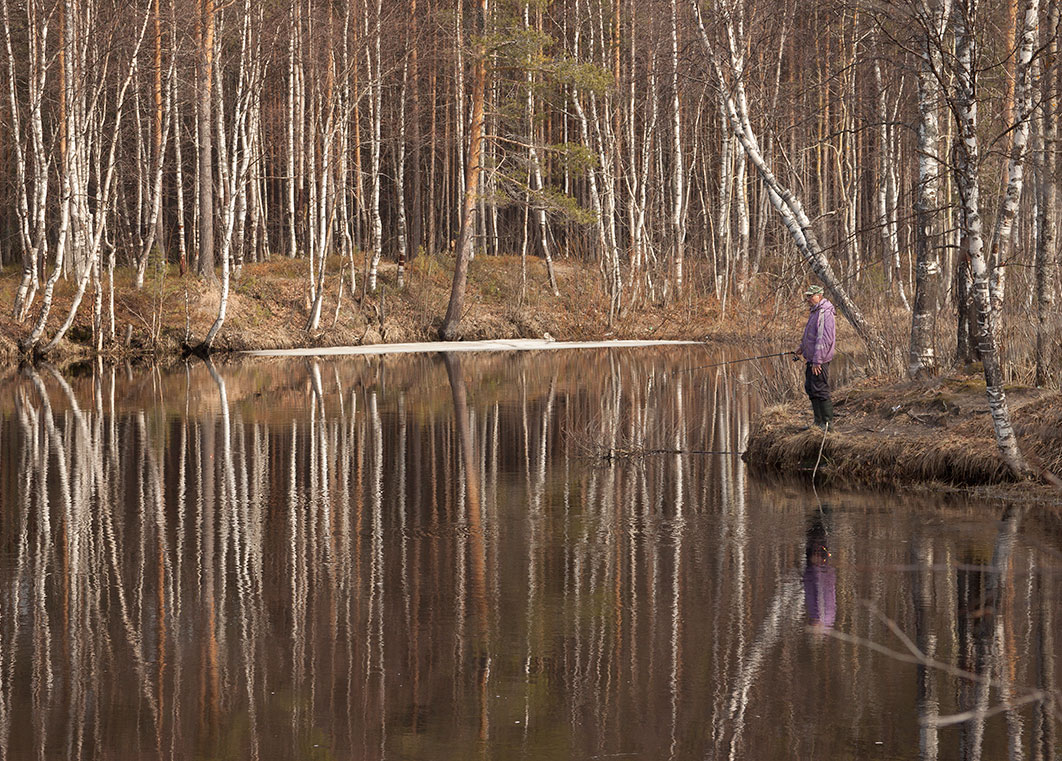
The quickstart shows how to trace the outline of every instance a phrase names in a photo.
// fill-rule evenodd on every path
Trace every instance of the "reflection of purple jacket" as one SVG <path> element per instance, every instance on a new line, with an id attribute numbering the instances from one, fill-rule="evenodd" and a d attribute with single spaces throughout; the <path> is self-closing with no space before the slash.
<path id="1" fill-rule="evenodd" d="M 833 359 L 835 352 L 835 306 L 828 300 L 823 298 L 812 308 L 804 331 L 800 348 L 801 355 L 812 364 L 825 364 Z"/>
<path id="2" fill-rule="evenodd" d="M 810 565 L 805 569 L 804 576 L 805 606 L 809 622 L 829 628 L 833 627 L 836 616 L 836 572 L 832 567 Z"/>

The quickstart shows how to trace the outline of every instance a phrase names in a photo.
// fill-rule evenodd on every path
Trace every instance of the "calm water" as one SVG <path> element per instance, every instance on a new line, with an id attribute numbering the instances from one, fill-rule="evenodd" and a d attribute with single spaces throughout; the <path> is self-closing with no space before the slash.
<path id="1" fill-rule="evenodd" d="M 0 389 L 0 759 L 1050 759 L 1059 752 L 1056 637 L 1062 534 L 1046 517 L 997 504 L 821 490 L 753 477 L 738 458 L 773 367 L 768 363 L 698 370 L 719 357 L 694 349 L 261 361 L 215 367 L 197 364 L 173 372 L 96 368 L 66 379 L 47 371 L 10 378 Z"/>

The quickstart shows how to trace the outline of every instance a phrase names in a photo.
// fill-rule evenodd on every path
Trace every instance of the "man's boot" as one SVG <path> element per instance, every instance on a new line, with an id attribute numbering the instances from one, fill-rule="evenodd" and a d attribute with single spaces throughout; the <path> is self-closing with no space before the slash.
<path id="1" fill-rule="evenodd" d="M 832 430 L 833 426 L 834 414 L 832 400 L 828 399 L 819 401 L 822 426 Z"/>
<path id="2" fill-rule="evenodd" d="M 812 399 L 811 401 L 814 417 L 814 426 L 821 428 L 824 424 L 824 414 L 822 406 L 822 400 L 816 399 Z"/>

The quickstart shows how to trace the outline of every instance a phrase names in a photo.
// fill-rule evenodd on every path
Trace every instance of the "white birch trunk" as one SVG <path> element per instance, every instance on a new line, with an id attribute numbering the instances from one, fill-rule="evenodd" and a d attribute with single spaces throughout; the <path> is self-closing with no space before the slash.
<path id="1" fill-rule="evenodd" d="M 545 188 L 536 144 L 538 140 L 534 117 L 534 79 L 530 68 L 526 75 L 527 93 L 526 97 L 525 116 L 528 127 L 528 148 L 531 171 L 530 175 L 534 182 L 533 190 L 540 195 Z M 538 224 L 538 231 L 543 255 L 551 288 L 555 297 L 560 295 L 549 244 L 549 231 L 544 203 L 540 199 L 536 204 L 535 214 Z M 524 2 L 524 27 L 530 30 L 529 3 Z"/>
<path id="2" fill-rule="evenodd" d="M 683 206 L 685 195 L 683 182 L 685 171 L 683 156 L 681 109 L 679 93 L 679 57 L 677 0 L 671 0 L 672 109 L 673 147 L 672 166 L 672 208 L 671 221 L 673 242 L 676 291 L 680 296 L 683 292 L 683 279 L 685 232 Z"/>
<path id="3" fill-rule="evenodd" d="M 164 159 L 167 148 L 173 109 L 173 99 L 167 97 L 164 109 L 161 133 L 158 139 L 157 154 L 151 162 L 153 173 L 149 196 L 150 211 L 146 224 L 146 238 L 143 240 L 137 264 L 134 287 L 139 290 L 143 285 L 150 252 L 156 241 L 161 215 L 163 192 L 163 180 L 165 165 Z M 176 63 L 172 55 L 168 69 L 166 93 L 171 92 L 172 88 L 169 83 L 176 77 Z"/>
<path id="4" fill-rule="evenodd" d="M 592 115 L 588 118 L 577 88 L 573 88 L 571 95 L 579 121 L 583 145 L 596 151 L 599 169 L 589 168 L 588 173 L 592 205 L 595 215 L 602 252 L 601 266 L 610 297 L 609 320 L 610 326 L 618 313 L 622 288 L 622 281 L 619 270 L 619 259 L 615 235 L 615 190 L 612 158 L 605 132 L 610 126 L 609 120 L 599 118 L 596 95 L 592 90 L 588 97 Z M 575 8 L 576 23 L 573 42 L 575 59 L 579 60 L 581 35 L 580 22 L 580 4 L 577 0 Z M 594 27 L 591 23 L 590 52 L 595 48 Z"/>
<path id="5" fill-rule="evenodd" d="M 694 13 L 700 38 L 707 54 L 709 63 L 722 90 L 730 125 L 749 159 L 756 168 L 770 195 L 772 204 L 780 216 L 806 263 L 827 287 L 836 305 L 850 322 L 876 358 L 884 358 L 886 352 L 883 340 L 870 326 L 858 308 L 845 291 L 825 256 L 799 199 L 777 179 L 764 159 L 749 120 L 743 81 L 744 60 L 732 25 L 727 22 L 725 30 L 729 52 L 729 77 L 724 73 L 723 61 L 707 33 L 698 0 L 688 0 Z"/>
<path id="6" fill-rule="evenodd" d="M 917 377 L 933 371 L 936 365 L 934 322 L 938 314 L 941 269 L 938 252 L 943 242 L 940 209 L 942 205 L 940 186 L 944 164 L 941 158 L 938 115 L 940 88 L 938 78 L 942 63 L 942 55 L 936 42 L 942 39 L 951 13 L 951 0 L 922 0 L 916 11 L 923 31 L 919 52 L 918 95 L 919 122 L 918 127 L 918 149 L 919 179 L 915 204 L 915 253 L 916 263 L 910 348 L 908 355 L 908 374 Z"/>
<path id="7" fill-rule="evenodd" d="M 31 221 L 42 217 L 47 196 L 47 174 L 41 174 L 43 135 L 41 116 L 41 94 L 47 69 L 41 56 L 46 47 L 48 32 L 48 17 L 37 18 L 32 4 L 27 4 L 28 48 L 27 52 L 30 125 L 29 130 L 32 136 L 34 161 L 34 211 L 31 215 L 27 185 L 27 158 L 23 143 L 21 110 L 16 92 L 16 61 L 11 38 L 11 22 L 8 0 L 3 0 L 3 19 L 8 70 L 7 92 L 12 134 L 11 142 L 14 149 L 15 181 L 17 196 L 16 214 L 22 255 L 22 274 L 14 301 L 12 315 L 19 321 L 24 319 L 34 299 L 38 285 L 37 271 L 40 258 L 47 253 L 41 249 L 47 243 L 43 235 L 36 236 L 31 233 Z"/>
<path id="8" fill-rule="evenodd" d="M 52 338 L 40 351 L 45 354 L 53 349 L 64 336 L 73 322 L 88 283 L 94 272 L 98 272 L 97 263 L 110 212 L 111 198 L 117 166 L 116 155 L 127 91 L 136 73 L 136 62 L 150 19 L 150 1 L 148 3 L 130 61 L 125 64 L 128 72 L 118 89 L 113 108 L 114 122 L 109 126 L 109 145 L 104 159 L 97 160 L 95 175 L 99 203 L 91 212 L 84 200 L 80 207 L 77 221 L 83 226 L 75 250 L 80 249 L 80 257 L 83 261 L 76 291 L 64 321 Z M 101 149 L 104 123 L 109 113 L 106 109 L 88 108 L 88 102 L 98 100 L 101 92 L 91 94 L 82 89 L 68 117 L 76 131 L 67 137 L 68 154 L 72 159 L 71 164 L 81 165 L 73 174 L 72 186 L 75 181 L 81 183 L 80 192 L 87 196 L 90 167 L 88 155 L 94 146 L 86 145 L 86 136 L 92 136 Z M 34 330 L 24 344 L 35 351 L 43 334 L 47 313 L 43 310 Z M 79 29 L 72 25 L 69 40 L 89 37 L 90 24 Z M 107 56 L 103 60 L 103 74 L 94 80 L 100 91 L 106 86 Z M 82 69 L 79 76 L 83 82 L 87 74 L 87 55 L 79 53 L 78 59 Z M 73 213 L 68 211 L 68 223 L 72 224 Z M 70 207 L 78 208 L 73 200 Z M 86 10 L 91 16 L 92 7 Z"/>
<path id="9" fill-rule="evenodd" d="M 226 165 L 223 174 L 225 181 L 224 195 L 226 202 L 223 212 L 223 229 L 221 243 L 221 274 L 219 308 L 216 318 L 199 348 L 199 353 L 209 353 L 226 317 L 229 292 L 232 249 L 234 235 L 237 201 L 248 192 L 246 180 L 251 154 L 250 150 L 241 150 L 240 134 L 245 124 L 252 100 L 259 100 L 261 96 L 262 64 L 261 29 L 253 36 L 250 23 L 252 0 L 244 0 L 240 55 L 238 66 L 239 73 L 234 101 L 231 130 L 227 138 L 223 134 L 226 126 L 223 119 L 218 119 L 219 145 L 231 146 L 230 153 L 221 156 Z M 219 100 L 218 107 L 219 116 L 224 113 L 224 102 Z M 254 50 L 250 48 L 254 37 Z"/>
<path id="10" fill-rule="evenodd" d="M 749 271 L 750 224 L 748 194 L 747 189 L 747 158 L 744 152 L 740 152 L 737 158 L 733 199 L 733 205 L 737 215 L 736 223 L 737 227 L 737 246 L 736 285 L 738 294 L 744 294 L 748 285 Z"/>
<path id="11" fill-rule="evenodd" d="M 372 134 L 370 147 L 371 197 L 369 209 L 372 228 L 372 255 L 368 275 L 368 289 L 375 294 L 377 288 L 378 268 L 382 257 L 383 231 L 380 206 L 381 186 L 381 169 L 382 75 L 381 36 L 382 0 L 376 0 L 374 42 L 373 46 L 367 50 L 368 66 L 371 92 L 370 105 L 370 117 Z"/>
<path id="12" fill-rule="evenodd" d="M 1021 198 L 1024 182 L 1024 170 L 1033 106 L 1033 90 L 1031 73 L 1032 57 L 1038 34 L 1039 0 L 1026 0 L 1022 17 L 1014 73 L 1013 111 L 1015 118 L 1008 168 L 1006 189 L 993 235 L 991 248 L 988 259 L 991 267 L 990 290 L 992 308 L 990 318 L 998 329 L 1002 312 L 1006 280 L 1006 269 L 1013 250 L 1013 226 Z"/>
<path id="13" fill-rule="evenodd" d="M 953 110 L 958 121 L 958 141 L 956 147 L 956 171 L 960 200 L 962 204 L 974 303 L 977 314 L 978 348 L 983 363 L 987 397 L 993 421 L 997 444 L 1004 460 L 1015 474 L 1025 475 L 1027 467 L 1018 447 L 1003 386 L 1003 377 L 993 322 L 991 318 L 990 278 L 983 246 L 982 225 L 979 203 L 979 182 L 978 102 L 976 98 L 976 75 L 972 21 L 976 14 L 978 0 L 959 0 L 956 4 L 956 65 Z"/>
<path id="14" fill-rule="evenodd" d="M 298 254 L 296 203 L 296 154 L 295 129 L 297 110 L 296 106 L 298 83 L 297 71 L 298 27 L 297 0 L 292 0 L 289 7 L 290 25 L 288 40 L 288 73 L 286 137 L 287 141 L 287 180 L 286 184 L 288 235 L 288 255 L 293 258 Z"/>
<path id="15" fill-rule="evenodd" d="M 397 259 L 397 288 L 402 289 L 405 283 L 405 268 L 408 246 L 407 219 L 405 199 L 406 124 L 406 105 L 409 75 L 408 58 L 403 64 L 401 89 L 399 97 L 398 138 L 395 154 L 395 165 L 396 173 L 395 177 L 397 212 L 397 242 L 398 246 Z"/>
<path id="16" fill-rule="evenodd" d="M 880 60 L 874 61 L 874 80 L 878 92 L 879 146 L 879 167 L 876 199 L 879 230 L 882 243 L 882 262 L 886 282 L 895 286 L 905 311 L 911 312 L 902 276 L 900 272 L 900 253 L 898 235 L 896 161 L 894 137 L 895 131 L 891 124 L 886 91 L 882 75 Z M 879 58 L 883 56 L 878 44 Z"/>
<path id="17" fill-rule="evenodd" d="M 321 155 L 321 167 L 318 176 L 313 184 L 316 186 L 316 220 L 317 229 L 313 236 L 315 243 L 309 248 L 317 250 L 318 265 L 312 289 L 313 295 L 313 303 L 306 328 L 307 331 L 317 331 L 320 319 L 324 292 L 327 255 L 331 247 L 334 216 L 334 203 L 332 189 L 333 157 L 337 123 L 330 87 L 328 103 L 319 107 L 328 109 L 319 140 Z"/>

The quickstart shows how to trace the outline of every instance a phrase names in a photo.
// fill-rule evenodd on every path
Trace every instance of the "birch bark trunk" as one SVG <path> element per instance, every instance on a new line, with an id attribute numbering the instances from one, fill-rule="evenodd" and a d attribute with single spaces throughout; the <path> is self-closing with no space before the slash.
<path id="1" fill-rule="evenodd" d="M 396 285 L 400 289 L 405 287 L 405 270 L 408 246 L 408 233 L 405 194 L 406 132 L 406 106 L 409 84 L 409 64 L 408 60 L 403 64 L 401 92 L 399 96 L 398 133 L 395 151 L 395 189 L 397 209 L 397 276 Z"/>
<path id="2" fill-rule="evenodd" d="M 94 40 L 89 22 L 97 8 L 90 3 L 78 8 L 71 4 L 65 10 L 67 38 L 72 44 L 66 59 L 68 91 L 65 188 L 70 190 L 69 209 L 64 212 L 65 222 L 59 236 L 65 247 L 66 236 L 73 235 L 73 248 L 80 262 L 76 289 L 64 321 L 46 346 L 39 347 L 50 310 L 52 291 L 48 291 L 34 329 L 20 344 L 24 352 L 46 354 L 55 348 L 72 324 L 90 279 L 99 272 L 97 262 L 109 216 L 116 169 L 116 154 L 127 92 L 136 72 L 136 62 L 151 14 L 147 8 L 129 60 L 125 62 L 127 74 L 117 89 L 112 110 L 89 107 L 104 98 L 111 51 L 90 50 Z M 90 184 L 96 188 L 97 204 L 90 210 L 87 199 Z M 61 268 L 61 256 L 57 256 L 57 267 L 49 282 L 52 287 Z M 103 151 L 104 126 L 109 128 L 109 148 Z M 100 68 L 93 70 L 90 90 L 89 60 Z M 113 116 L 114 121 L 107 126 L 105 121 Z"/>
<path id="3" fill-rule="evenodd" d="M 148 197 L 149 210 L 145 236 L 138 257 L 134 285 L 138 289 L 142 288 L 151 250 L 158 242 L 162 247 L 162 210 L 165 157 L 172 116 L 173 100 L 167 96 L 172 92 L 171 82 L 176 73 L 176 64 L 172 54 L 166 77 L 166 86 L 164 90 L 162 72 L 163 59 L 162 50 L 162 33 L 159 0 L 154 0 L 153 11 L 154 37 L 153 86 L 153 133 L 151 167 L 152 171 Z M 163 92 L 168 94 L 164 101 Z"/>
<path id="4" fill-rule="evenodd" d="M 991 309 L 990 318 L 998 331 L 1002 312 L 1006 280 L 1006 268 L 1013 250 L 1013 226 L 1018 210 L 1024 184 L 1024 170 L 1033 106 L 1033 91 L 1031 72 L 1033 51 L 1038 33 L 1039 11 L 1039 0 L 1026 0 L 1021 18 L 1020 32 L 1014 70 L 1013 103 L 1010 109 L 1015 118 L 1008 167 L 1006 188 L 993 234 L 988 259 L 991 269 L 990 283 Z"/>
<path id="5" fill-rule="evenodd" d="M 527 92 L 525 117 L 528 127 L 528 149 L 531 168 L 531 177 L 534 182 L 533 190 L 540 195 L 544 189 L 544 184 L 540 161 L 536 145 L 538 141 L 538 133 L 535 122 L 534 99 L 534 80 L 532 72 L 529 67 L 526 77 Z M 551 288 L 554 296 L 560 296 L 549 243 L 549 231 L 544 203 L 541 198 L 537 201 L 535 213 L 538 224 L 540 242 Z M 525 28 L 530 31 L 529 3 L 525 1 L 523 11 Z"/>
<path id="6" fill-rule="evenodd" d="M 988 401 L 993 421 L 997 445 L 1006 464 L 1017 475 L 1027 475 L 1028 468 L 1020 452 L 1012 425 L 1004 388 L 1004 381 L 991 312 L 990 277 L 983 248 L 982 225 L 979 204 L 979 180 L 978 102 L 976 98 L 976 75 L 974 25 L 977 13 L 977 0 L 958 0 L 956 4 L 956 56 L 955 89 L 952 95 L 953 109 L 957 119 L 958 138 L 955 167 L 959 196 L 962 204 L 973 299 L 976 309 L 978 349 L 982 360 Z"/>
<path id="7" fill-rule="evenodd" d="M 27 82 L 29 121 L 28 134 L 24 139 L 22 131 L 22 116 L 16 89 L 16 59 L 12 42 L 12 27 L 8 0 L 3 0 L 4 37 L 8 70 L 7 93 L 12 133 L 11 142 L 14 150 L 15 180 L 17 198 L 16 215 L 21 246 L 22 274 L 13 304 L 12 314 L 18 322 L 24 320 L 35 297 L 39 285 L 38 274 L 39 262 L 47 256 L 47 239 L 44 234 L 43 223 L 48 189 L 46 159 L 43 153 L 43 125 L 41 115 L 42 96 L 47 70 L 45 54 L 49 27 L 48 17 L 38 18 L 35 5 L 27 3 L 26 16 L 28 34 L 26 56 L 28 72 Z M 27 188 L 27 153 L 33 157 L 33 209 L 31 210 Z"/>
<path id="8" fill-rule="evenodd" d="M 877 195 L 878 217 L 883 252 L 882 261 L 887 283 L 895 286 L 905 311 L 911 311 L 900 269 L 900 250 L 898 241 L 896 158 L 895 133 L 888 106 L 887 94 L 882 75 L 880 59 L 874 61 L 875 84 L 878 90 L 879 148 L 879 171 Z M 883 51 L 878 43 L 878 59 L 883 58 Z"/>
<path id="9" fill-rule="evenodd" d="M 227 164 L 224 171 L 226 204 L 223 210 L 223 230 L 221 252 L 221 277 L 218 313 L 202 343 L 196 350 L 199 354 L 208 354 L 226 318 L 229 292 L 232 246 L 236 221 L 236 207 L 247 191 L 246 179 L 251 155 L 240 139 L 252 101 L 259 101 L 261 96 L 262 52 L 261 29 L 256 30 L 257 34 L 251 35 L 252 0 L 244 0 L 240 52 L 237 69 L 238 75 L 228 139 L 219 139 L 219 143 L 228 147 L 228 151 L 222 158 Z M 218 104 L 219 109 L 218 130 L 223 134 L 226 128 L 223 117 L 224 102 Z"/>
<path id="10" fill-rule="evenodd" d="M 870 325 L 837 278 L 818 241 L 811 224 L 799 199 L 777 179 L 764 159 L 749 119 L 743 80 L 744 59 L 732 26 L 724 14 L 724 32 L 729 53 L 729 77 L 724 72 L 724 59 L 709 36 L 703 19 L 699 0 L 688 0 L 694 14 L 698 32 L 714 75 L 721 88 L 730 125 L 751 162 L 756 168 L 770 195 L 771 201 L 808 266 L 827 287 L 835 303 L 867 346 L 874 360 L 884 360 L 886 352 L 883 340 Z"/>
<path id="11" fill-rule="evenodd" d="M 672 93 L 673 160 L 672 177 L 672 208 L 671 221 L 674 252 L 674 259 L 676 290 L 680 296 L 683 291 L 683 282 L 685 231 L 683 207 L 684 195 L 684 172 L 681 112 L 679 92 L 679 53 L 677 0 L 671 0 L 671 31 Z"/>
<path id="12" fill-rule="evenodd" d="M 381 187 L 381 137 L 382 79 L 381 36 L 382 0 L 376 0 L 375 9 L 374 47 L 367 51 L 371 95 L 370 102 L 370 117 L 372 133 L 370 166 L 372 190 L 369 212 L 371 216 L 372 232 L 372 256 L 367 279 L 369 290 L 375 294 L 377 287 L 378 269 L 382 254 L 383 229 L 380 205 Z"/>
<path id="13" fill-rule="evenodd" d="M 297 69 L 298 29 L 298 9 L 297 0 L 291 0 L 289 7 L 288 66 L 287 113 L 286 135 L 287 141 L 287 176 L 286 189 L 287 211 L 288 255 L 293 258 L 297 256 L 298 249 L 296 207 L 296 149 L 295 132 L 296 118 L 298 111 L 296 104 L 298 85 Z"/>
<path id="14" fill-rule="evenodd" d="M 940 195 L 941 176 L 944 165 L 940 158 L 938 108 L 941 93 L 938 79 L 942 63 L 941 51 L 935 42 L 943 39 L 951 13 L 951 0 L 920 0 L 915 10 L 923 31 L 919 53 L 918 92 L 918 161 L 919 173 L 915 204 L 915 245 L 916 269 L 910 345 L 908 355 L 908 374 L 912 377 L 920 377 L 936 369 L 934 321 L 939 310 L 940 265 L 938 251 L 944 242 L 940 214 L 942 203 Z"/>

